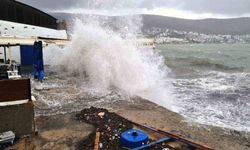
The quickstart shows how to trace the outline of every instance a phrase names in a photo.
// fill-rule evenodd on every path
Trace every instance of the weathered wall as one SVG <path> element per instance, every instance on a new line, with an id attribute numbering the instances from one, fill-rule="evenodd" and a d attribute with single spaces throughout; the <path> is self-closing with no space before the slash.
<path id="1" fill-rule="evenodd" d="M 33 127 L 34 123 L 34 106 L 32 102 L 27 102 L 29 103 L 19 105 L 7 106 L 0 107 L 0 132 L 11 131 L 12 131 L 19 137 L 25 135 L 31 134 L 34 131 Z"/>
<path id="2" fill-rule="evenodd" d="M 30 80 L 28 79 L 20 79 L 18 80 L 0 80 L 0 102 L 8 102 L 22 100 L 31 100 L 31 95 Z"/>
<path id="3" fill-rule="evenodd" d="M 18 137 L 24 135 L 31 134 L 33 130 L 34 114 L 34 106 L 32 100 L 31 102 L 30 80 L 31 79 L 20 79 L 18 80 L 0 80 L 0 132 L 11 131 L 13 131 Z"/>

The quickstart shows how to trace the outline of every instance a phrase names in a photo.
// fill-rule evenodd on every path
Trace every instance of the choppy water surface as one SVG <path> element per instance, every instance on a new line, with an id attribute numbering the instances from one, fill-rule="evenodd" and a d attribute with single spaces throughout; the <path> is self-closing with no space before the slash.
<path id="1" fill-rule="evenodd" d="M 242 131 L 250 131 L 250 44 L 214 44 L 208 45 L 198 44 L 196 45 L 162 45 L 157 48 L 161 50 L 161 54 L 166 58 L 166 63 L 172 70 L 171 76 L 173 80 L 174 89 L 176 98 L 175 102 L 181 114 L 187 118 L 196 121 L 200 123 L 230 128 Z"/>
<path id="2" fill-rule="evenodd" d="M 119 88 L 113 84 L 116 80 L 108 78 L 111 86 L 103 92 L 99 93 L 88 80 L 78 75 L 69 75 L 57 70 L 56 67 L 46 67 L 47 78 L 42 85 L 32 81 L 32 93 L 39 100 L 36 104 L 36 115 L 48 115 L 60 113 L 65 113 L 79 111 L 84 108 L 92 106 L 109 108 L 115 102 L 121 100 L 126 100 L 133 101 L 131 96 L 139 94 L 146 97 L 152 101 L 167 108 L 178 112 L 189 120 L 205 124 L 229 128 L 241 131 L 250 131 L 250 45 L 245 44 L 225 45 L 204 45 L 198 44 L 196 45 L 165 45 L 157 47 L 161 54 L 165 59 L 165 64 L 171 70 L 167 77 L 166 88 L 161 85 L 158 87 L 150 81 L 145 83 L 140 81 L 137 85 L 137 91 L 133 95 L 124 93 L 123 86 Z M 134 68 L 132 64 L 128 69 L 134 69 L 138 72 L 131 76 L 141 76 L 140 68 Z M 127 82 L 120 82 L 129 86 L 134 86 Z M 168 100 L 168 96 L 170 92 L 174 94 Z M 117 80 L 131 80 L 125 77 Z M 164 84 L 166 79 L 159 78 Z M 120 76 L 124 70 L 121 68 L 119 75 Z M 112 70 L 106 68 L 108 72 L 112 73 Z M 167 95 L 161 94 L 166 91 Z M 150 84 L 144 88 L 146 83 Z M 115 69 L 118 66 L 110 68 Z M 144 73 L 148 72 L 144 69 Z M 134 80 L 130 82 L 138 82 Z M 43 90 L 39 90 L 42 86 Z M 150 87 L 154 88 L 152 91 Z M 154 61 L 149 63 L 155 63 Z M 113 65 L 117 65 L 115 62 Z"/>

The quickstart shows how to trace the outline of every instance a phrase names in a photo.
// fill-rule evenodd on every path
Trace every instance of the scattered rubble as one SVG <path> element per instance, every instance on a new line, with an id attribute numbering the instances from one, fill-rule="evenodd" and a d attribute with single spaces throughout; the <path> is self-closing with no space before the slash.
<path id="1" fill-rule="evenodd" d="M 129 121 L 118 115 L 117 114 L 108 112 L 106 109 L 97 108 L 91 107 L 92 108 L 82 110 L 81 113 L 80 113 L 76 115 L 78 119 L 78 120 L 89 123 L 95 126 L 96 130 L 96 132 L 100 132 L 100 140 L 99 147 L 102 147 L 102 149 L 122 149 L 119 147 L 120 135 L 121 133 L 125 131 L 133 128 L 133 126 L 130 121 Z M 94 132 L 89 138 L 81 144 L 82 149 L 92 149 L 94 148 L 95 134 Z"/>
<path id="2" fill-rule="evenodd" d="M 80 147 L 85 150 L 90 149 L 94 149 L 96 146 L 96 135 L 97 134 L 100 134 L 99 145 L 99 149 L 104 150 L 120 150 L 125 149 L 120 146 L 120 134 L 128 130 L 133 128 L 133 123 L 128 120 L 120 116 L 115 113 L 109 112 L 105 109 L 99 108 L 90 107 L 92 108 L 82 110 L 79 114 L 76 115 L 77 119 L 80 121 L 88 123 L 94 125 L 96 129 L 96 133 L 95 132 L 90 135 L 89 138 L 81 143 Z M 166 148 L 169 150 L 173 150 L 171 148 L 164 143 L 159 143 L 161 144 L 157 144 L 154 146 L 146 149 L 151 150 L 160 150 Z M 152 142 L 151 138 L 150 141 Z"/>

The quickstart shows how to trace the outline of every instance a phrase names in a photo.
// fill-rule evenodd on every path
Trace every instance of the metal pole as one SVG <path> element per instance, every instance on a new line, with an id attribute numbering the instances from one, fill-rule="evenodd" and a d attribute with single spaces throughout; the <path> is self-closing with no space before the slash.
<path id="1" fill-rule="evenodd" d="M 11 50 L 10 46 L 8 47 L 9 53 L 10 64 L 12 64 L 12 57 Z"/>
<path id="2" fill-rule="evenodd" d="M 6 52 L 6 47 L 4 45 L 4 57 L 5 63 L 7 63 Z"/>

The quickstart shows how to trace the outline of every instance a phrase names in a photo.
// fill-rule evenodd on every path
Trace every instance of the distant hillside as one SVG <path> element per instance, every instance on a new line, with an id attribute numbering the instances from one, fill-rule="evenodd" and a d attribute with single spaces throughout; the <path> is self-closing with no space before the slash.
<path id="1" fill-rule="evenodd" d="M 222 19 L 208 19 L 196 20 L 184 19 L 169 17 L 153 15 L 142 15 L 143 21 L 143 30 L 146 31 L 154 27 L 156 28 L 167 29 L 173 29 L 181 31 L 190 31 L 203 33 L 208 34 L 218 34 L 241 35 L 250 34 L 250 18 L 244 18 Z M 53 16 L 59 19 L 64 19 L 69 21 L 76 16 L 82 16 L 80 15 L 75 15 L 64 13 L 52 13 Z M 113 17 L 108 17 L 112 20 Z"/>
<path id="2" fill-rule="evenodd" d="M 208 34 L 224 34 L 237 35 L 250 34 L 250 18 L 245 18 L 225 19 L 210 19 L 196 20 L 182 19 L 170 17 L 151 15 L 143 15 L 143 29 L 147 30 L 153 27 L 157 27 L 163 29 L 165 28 L 178 30 L 183 31 L 191 31 L 203 33 Z"/>

